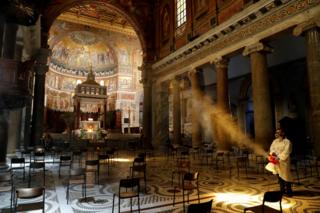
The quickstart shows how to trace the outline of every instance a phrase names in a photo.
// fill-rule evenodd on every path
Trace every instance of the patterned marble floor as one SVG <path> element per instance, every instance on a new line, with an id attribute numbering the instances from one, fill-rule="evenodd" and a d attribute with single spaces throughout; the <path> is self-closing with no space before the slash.
<path id="1" fill-rule="evenodd" d="M 213 204 L 212 208 L 213 212 L 242 212 L 245 207 L 261 204 L 264 191 L 279 190 L 276 177 L 270 174 L 264 173 L 257 174 L 253 160 L 247 175 L 241 169 L 239 177 L 235 168 L 232 169 L 231 176 L 229 176 L 229 170 L 221 168 L 217 170 L 214 165 L 191 157 L 192 163 L 192 171 L 199 171 L 199 175 L 200 198 L 202 202 L 213 199 Z M 46 212 L 51 213 L 62 213 L 111 212 L 112 206 L 113 194 L 118 191 L 119 179 L 126 178 L 129 174 L 129 168 L 132 163 L 134 154 L 125 152 L 120 152 L 118 157 L 110 167 L 110 175 L 107 176 L 106 167 L 102 167 L 100 178 L 100 185 L 89 185 L 87 191 L 87 196 L 93 199 L 88 199 L 87 202 L 80 202 L 81 194 L 81 187 L 76 186 L 71 188 L 71 201 L 67 205 L 66 196 L 66 180 L 67 168 L 63 169 L 61 178 L 58 177 L 58 163 L 53 164 L 51 159 L 46 159 Z M 182 193 L 178 192 L 175 206 L 172 205 L 173 201 L 173 187 L 171 184 L 171 176 L 176 160 L 172 158 L 167 158 L 164 153 L 156 153 L 155 155 L 147 158 L 147 193 L 141 193 L 140 200 L 140 204 L 142 212 L 183 212 L 182 197 Z M 320 179 L 313 171 L 313 177 L 309 172 L 306 177 L 300 178 L 300 184 L 293 184 L 294 197 L 284 197 L 282 202 L 284 212 L 320 212 Z M 10 195 L 3 192 L 0 196 L 0 209 L 4 212 L 9 212 L 8 207 L 10 203 Z M 16 172 L 15 179 L 17 187 L 25 187 L 27 183 L 23 181 L 21 173 Z M 130 207 L 129 200 L 121 200 L 121 212 L 130 212 Z M 42 182 L 39 176 L 32 176 L 32 186 L 41 185 Z M 193 191 L 190 195 L 190 203 L 197 203 L 197 194 Z M 133 199 L 133 209 L 137 209 L 137 200 Z M 118 212 L 118 198 L 115 201 L 115 211 Z M 278 209 L 278 204 L 270 206 Z M 142 182 L 142 191 L 144 191 L 144 183 Z M 179 184 L 176 178 L 174 185 Z M 89 176 L 89 181 L 94 182 Z M 73 166 L 79 166 L 76 162 Z"/>

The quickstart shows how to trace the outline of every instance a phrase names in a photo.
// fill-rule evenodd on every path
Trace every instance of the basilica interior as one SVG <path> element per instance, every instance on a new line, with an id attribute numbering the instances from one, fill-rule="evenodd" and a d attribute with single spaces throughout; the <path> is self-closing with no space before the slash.
<path id="1" fill-rule="evenodd" d="M 5 0 L 1 2 L 0 15 L 0 212 L 46 212 L 50 213 L 119 212 L 305 212 L 320 213 L 320 0 L 87 0 Z M 280 137 L 274 133 L 280 129 L 284 132 L 283 139 L 289 148 L 281 148 L 281 152 L 286 152 L 286 157 L 279 153 L 271 153 L 271 145 Z M 286 161 L 287 169 L 284 182 L 292 185 L 292 190 L 284 192 L 281 168 Z M 271 161 L 269 156 L 276 156 L 278 161 Z M 281 169 L 269 171 L 270 165 Z"/>

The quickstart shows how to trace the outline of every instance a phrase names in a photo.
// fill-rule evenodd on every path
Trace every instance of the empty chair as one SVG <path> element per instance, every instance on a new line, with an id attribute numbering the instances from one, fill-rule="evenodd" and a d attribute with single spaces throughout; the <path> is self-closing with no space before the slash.
<path id="1" fill-rule="evenodd" d="M 45 162 L 45 149 L 42 147 L 36 147 L 34 151 L 34 156 L 33 154 L 34 159 L 33 157 L 34 162 Z"/>
<path id="2" fill-rule="evenodd" d="M 86 167 L 86 173 L 94 173 L 95 182 L 97 178 L 98 181 L 97 181 L 99 185 L 99 171 L 100 169 L 99 164 L 99 160 L 86 160 L 86 164 L 85 169 Z"/>
<path id="3" fill-rule="evenodd" d="M 317 173 L 317 176 L 319 176 L 320 172 L 319 174 L 320 162 L 320 156 L 319 156 L 316 158 L 315 165 Z"/>
<path id="4" fill-rule="evenodd" d="M 168 157 L 171 156 L 174 158 L 176 155 L 177 157 L 179 145 L 175 144 L 169 144 L 168 150 L 169 148 L 168 153 Z"/>
<path id="5" fill-rule="evenodd" d="M 139 158 L 135 158 L 133 164 L 130 168 L 131 178 L 143 178 L 145 185 L 145 192 L 147 192 L 147 187 L 146 170 L 146 165 L 145 158 L 137 157 Z"/>
<path id="6" fill-rule="evenodd" d="M 216 169 L 218 170 L 219 168 L 219 162 L 222 163 L 222 167 L 224 168 L 224 152 L 217 152 L 215 160 Z"/>
<path id="7" fill-rule="evenodd" d="M 68 166 L 70 170 L 71 166 L 71 162 L 72 164 L 71 156 L 66 155 L 62 155 L 61 157 L 60 155 L 59 170 L 59 178 L 61 175 L 61 167 L 67 166 L 67 168 Z"/>
<path id="8" fill-rule="evenodd" d="M 43 187 L 37 187 L 33 188 L 22 188 L 16 189 L 15 204 L 15 212 L 23 212 L 37 210 L 42 209 L 42 212 L 45 212 L 45 188 Z M 25 201 L 29 199 L 31 200 L 35 200 L 33 199 L 39 197 L 42 196 L 42 198 L 40 201 L 36 202 L 28 203 L 24 202 L 20 204 L 19 201 L 21 200 Z"/>
<path id="9" fill-rule="evenodd" d="M 54 146 L 52 146 L 50 151 L 51 151 L 52 156 L 53 160 L 53 163 L 55 163 L 55 159 L 61 155 L 61 152 L 64 150 L 60 147 Z"/>
<path id="10" fill-rule="evenodd" d="M 188 207 L 187 213 L 209 213 L 211 212 L 212 204 L 213 200 L 209 200 L 211 201 L 195 204 L 190 204 Z"/>
<path id="11" fill-rule="evenodd" d="M 236 162 L 237 172 L 238 178 L 240 174 L 240 169 L 243 169 L 244 167 L 246 176 L 247 177 L 248 161 L 248 157 L 246 156 L 238 156 L 240 157 L 236 157 Z"/>
<path id="12" fill-rule="evenodd" d="M 178 176 L 178 182 L 180 186 L 180 182 L 182 178 L 181 178 L 185 173 L 190 172 L 191 163 L 190 160 L 181 160 L 177 162 L 176 167 L 172 172 L 172 178 L 171 185 L 173 185 L 173 180 L 176 173 Z"/>
<path id="13" fill-rule="evenodd" d="M 185 198 L 184 200 L 185 191 L 187 191 L 187 196 L 188 200 L 187 200 L 189 204 L 189 192 L 195 190 L 197 190 L 198 200 L 199 204 L 200 202 L 199 191 L 199 185 L 198 181 L 199 177 L 199 172 L 189 172 L 185 174 L 184 173 L 182 185 L 183 202 L 183 206 L 185 206 Z M 173 206 L 175 203 L 175 191 L 177 190 L 174 190 Z"/>
<path id="14" fill-rule="evenodd" d="M 199 156 L 200 151 L 200 147 L 192 147 L 189 152 L 193 157 L 193 159 L 196 159 L 196 156 L 200 157 Z"/>
<path id="15" fill-rule="evenodd" d="M 31 158 L 32 154 L 31 154 L 33 150 L 33 148 L 31 147 L 27 148 L 29 149 L 22 150 L 21 155 L 21 157 L 26 159 L 28 162 L 31 162 Z M 28 158 L 25 157 L 28 156 Z"/>
<path id="16" fill-rule="evenodd" d="M 36 170 L 42 170 L 43 174 L 43 186 L 45 186 L 45 163 L 43 162 L 32 162 L 31 164 L 30 162 L 29 168 L 29 172 L 28 187 L 32 186 L 31 185 L 31 172 L 34 172 Z"/>
<path id="17" fill-rule="evenodd" d="M 25 180 L 25 158 L 12 158 L 11 161 L 11 170 L 23 170 L 23 180 Z"/>
<path id="18" fill-rule="evenodd" d="M 210 157 L 212 161 L 213 159 L 213 151 L 214 153 L 213 149 L 210 148 L 206 149 L 208 148 L 204 149 L 202 154 L 202 158 L 205 158 L 208 166 L 209 164 L 209 159 Z"/>
<path id="19" fill-rule="evenodd" d="M 107 172 L 109 176 L 109 168 L 110 164 L 109 159 L 109 155 L 105 154 L 100 154 L 98 155 L 99 163 L 99 173 L 100 171 L 100 166 L 102 163 L 106 163 L 107 167 Z"/>
<path id="20" fill-rule="evenodd" d="M 81 150 L 73 150 L 72 155 L 72 161 L 74 162 L 76 158 L 78 159 L 78 163 L 80 166 L 81 162 L 82 154 Z"/>
<path id="21" fill-rule="evenodd" d="M 130 209 L 132 213 L 132 198 L 133 198 L 137 197 L 138 201 L 138 212 L 140 212 L 140 204 L 139 195 L 140 189 L 139 178 L 131 178 L 129 179 L 124 179 L 120 180 L 118 196 L 119 200 L 118 208 L 118 212 L 120 213 L 120 200 L 122 199 L 126 199 L 130 198 Z M 114 202 L 116 194 L 114 194 L 113 199 L 112 212 L 114 212 Z"/>
<path id="22" fill-rule="evenodd" d="M 75 169 L 70 169 L 67 184 L 67 191 L 66 195 L 67 203 L 68 205 L 69 200 L 70 186 L 73 185 L 77 185 L 81 184 L 82 186 L 82 198 L 83 196 L 86 200 L 86 176 L 85 169 L 81 168 L 77 168 Z"/>
<path id="23" fill-rule="evenodd" d="M 14 187 L 13 180 L 13 176 L 11 172 L 9 171 L 10 172 L 0 173 L 0 193 L 5 192 L 9 192 L 10 194 L 10 210 L 12 210 L 13 201 Z"/>
<path id="24" fill-rule="evenodd" d="M 282 203 L 281 205 L 282 199 L 282 193 L 279 191 L 269 191 L 264 193 L 263 201 L 261 205 L 250 207 L 244 208 L 244 212 L 250 211 L 255 212 L 282 212 Z M 272 208 L 268 206 L 265 205 L 265 202 L 279 202 L 280 207 L 280 211 Z"/>
<path id="25" fill-rule="evenodd" d="M 112 163 L 115 157 L 116 153 L 116 149 L 112 148 L 110 149 L 106 149 L 105 154 L 107 154 L 109 157 L 110 163 Z"/>

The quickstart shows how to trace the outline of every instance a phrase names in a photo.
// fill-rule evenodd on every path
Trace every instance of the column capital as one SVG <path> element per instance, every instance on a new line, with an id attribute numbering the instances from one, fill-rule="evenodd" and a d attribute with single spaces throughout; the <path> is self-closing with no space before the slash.
<path id="1" fill-rule="evenodd" d="M 45 75 L 48 70 L 48 56 L 49 58 L 51 54 L 51 50 L 46 48 L 39 48 L 35 56 L 34 70 L 37 75 Z"/>
<path id="2" fill-rule="evenodd" d="M 263 44 L 262 42 L 258 42 L 258 43 L 253 44 L 246 47 L 245 48 L 243 52 L 243 56 L 247 56 L 255 52 L 259 52 L 260 51 L 269 53 L 273 52 L 273 49 L 267 45 Z"/>
<path id="3" fill-rule="evenodd" d="M 216 68 L 226 68 L 228 67 L 229 59 L 224 57 L 218 57 L 214 58 L 211 62 L 211 64 L 214 64 Z"/>
<path id="4" fill-rule="evenodd" d="M 316 17 L 307 21 L 297 25 L 293 30 L 293 35 L 295 36 L 299 36 L 304 33 L 304 32 L 309 30 L 313 28 L 320 28 L 320 16 Z"/>
<path id="5" fill-rule="evenodd" d="M 140 83 L 142 83 L 144 87 L 146 86 L 150 86 L 150 85 L 152 82 L 152 68 L 151 63 L 147 62 L 143 62 L 141 66 L 138 67 L 138 69 L 142 72 L 141 74 L 141 78 Z"/>
<path id="6" fill-rule="evenodd" d="M 48 65 L 48 57 L 52 56 L 51 55 L 51 49 L 43 48 L 39 48 L 35 56 L 35 64 L 44 65 Z"/>
<path id="7" fill-rule="evenodd" d="M 195 68 L 191 68 L 190 72 L 189 70 L 188 72 L 188 76 L 189 78 L 194 75 L 198 73 L 199 71 L 199 70 Z"/>

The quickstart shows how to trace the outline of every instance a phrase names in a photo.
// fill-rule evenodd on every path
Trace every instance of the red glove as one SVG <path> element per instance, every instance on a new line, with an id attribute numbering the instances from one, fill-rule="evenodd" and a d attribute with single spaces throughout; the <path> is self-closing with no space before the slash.
<path id="1" fill-rule="evenodd" d="M 269 155 L 268 157 L 268 161 L 274 164 L 278 164 L 279 162 L 279 160 L 276 155 L 272 154 L 274 155 Z"/>

